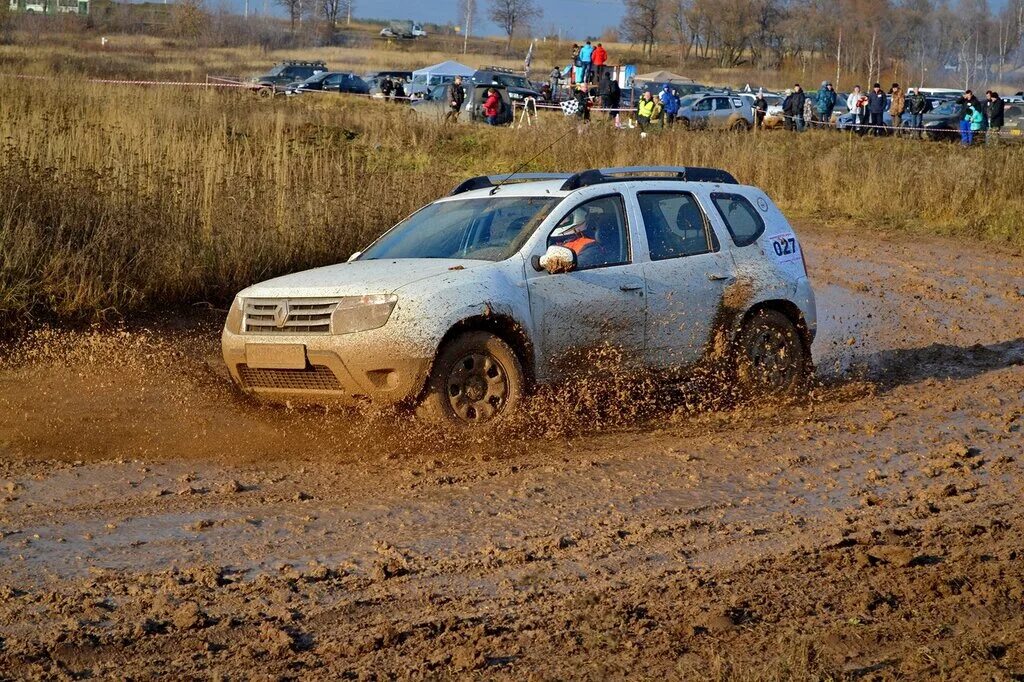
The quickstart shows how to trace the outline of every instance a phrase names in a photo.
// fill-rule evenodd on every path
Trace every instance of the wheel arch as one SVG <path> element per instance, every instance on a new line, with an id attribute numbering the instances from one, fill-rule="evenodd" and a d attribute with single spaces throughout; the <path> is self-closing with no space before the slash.
<path id="1" fill-rule="evenodd" d="M 796 327 L 807 352 L 810 353 L 813 339 L 801 309 L 794 302 L 784 299 L 767 299 L 756 303 L 749 308 L 743 316 L 734 332 L 734 338 L 744 327 L 748 321 L 760 310 L 774 310 L 786 316 Z"/>
<path id="2" fill-rule="evenodd" d="M 443 347 L 454 338 L 467 332 L 480 331 L 491 333 L 505 341 L 512 349 L 519 360 L 528 389 L 532 390 L 536 383 L 536 378 L 533 343 L 523 326 L 510 315 L 498 313 L 472 315 L 462 319 L 450 327 L 438 344 L 428 374 L 432 371 L 434 362 Z"/>

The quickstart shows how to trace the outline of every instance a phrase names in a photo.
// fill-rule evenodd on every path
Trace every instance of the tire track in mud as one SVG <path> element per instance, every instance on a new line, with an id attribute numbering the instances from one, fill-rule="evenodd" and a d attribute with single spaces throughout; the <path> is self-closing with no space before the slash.
<path id="1" fill-rule="evenodd" d="M 192 674 L 212 669 L 244 674 L 256 661 L 267 672 L 340 675 L 383 672 L 429 676 L 479 670 L 516 676 L 527 670 L 560 677 L 575 669 L 606 678 L 625 671 L 672 674 L 722 657 L 742 671 L 743 652 L 800 643 L 812 626 L 826 632 L 821 657 L 928 676 L 929 663 L 911 656 L 929 626 L 905 609 L 916 589 L 938 590 L 918 608 L 978 638 L 988 658 L 946 652 L 950 670 L 1017 671 L 1024 658 L 1004 641 L 1021 640 L 1018 618 L 998 616 L 1005 638 L 978 635 L 983 617 L 963 608 L 985 590 L 989 620 L 1003 608 L 1021 573 L 1004 562 L 1000 589 L 981 556 L 1003 562 L 1020 543 L 1019 493 L 1024 385 L 1024 317 L 1017 312 L 1024 276 L 1020 257 L 967 251 L 957 262 L 958 273 L 931 271 L 951 245 L 944 240 L 902 241 L 803 230 L 805 245 L 819 297 L 820 331 L 814 350 L 823 384 L 806 404 L 723 411 L 666 410 L 639 423 L 588 433 L 584 427 L 506 442 L 450 442 L 395 423 L 397 416 L 264 408 L 237 397 L 218 375 L 214 327 L 179 336 L 137 332 L 79 337 L 58 332 L 0 369 L 0 637 L 0 663 L 24 676 L 87 670 L 96 674 Z M 808 611 L 807 598 L 832 603 L 838 622 Z M 951 591 L 962 571 L 972 571 L 978 594 Z M 865 622 L 877 624 L 878 653 L 863 644 Z"/>

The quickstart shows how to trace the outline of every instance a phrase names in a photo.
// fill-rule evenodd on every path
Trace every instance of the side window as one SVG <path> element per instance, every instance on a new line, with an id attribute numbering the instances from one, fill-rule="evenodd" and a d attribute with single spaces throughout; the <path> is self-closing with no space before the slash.
<path id="1" fill-rule="evenodd" d="M 693 194 L 678 192 L 639 192 L 637 196 L 645 227 L 651 260 L 661 260 L 703 254 L 719 250 L 719 242 Z"/>
<path id="2" fill-rule="evenodd" d="M 731 109 L 730 103 L 728 98 L 722 97 L 715 97 L 715 109 L 719 111 Z"/>
<path id="3" fill-rule="evenodd" d="M 738 194 L 720 193 L 712 193 L 711 198 L 728 229 L 736 246 L 741 247 L 752 244 L 765 231 L 765 223 L 755 207 L 744 197 Z"/>
<path id="4" fill-rule="evenodd" d="M 579 205 L 567 213 L 558 223 L 547 240 L 547 245 L 566 246 L 577 254 L 577 270 L 626 264 L 630 262 L 628 229 L 621 195 L 615 194 L 590 200 Z"/>
<path id="5" fill-rule="evenodd" d="M 699 101 L 692 107 L 693 111 L 711 111 L 712 101 L 713 101 L 710 97 Z"/>

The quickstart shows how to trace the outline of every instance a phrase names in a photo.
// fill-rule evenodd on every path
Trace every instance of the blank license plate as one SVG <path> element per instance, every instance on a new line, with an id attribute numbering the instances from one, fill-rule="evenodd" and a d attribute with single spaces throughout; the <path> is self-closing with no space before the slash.
<path id="1" fill-rule="evenodd" d="M 246 362 L 249 367 L 257 369 L 306 369 L 306 359 L 305 346 L 301 344 L 246 344 Z"/>

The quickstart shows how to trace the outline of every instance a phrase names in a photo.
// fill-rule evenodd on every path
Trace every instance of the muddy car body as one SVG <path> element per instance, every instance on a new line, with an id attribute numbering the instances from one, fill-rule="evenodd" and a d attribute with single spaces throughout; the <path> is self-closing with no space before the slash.
<path id="1" fill-rule="evenodd" d="M 531 386 L 563 380 L 598 365 L 596 356 L 614 354 L 621 369 L 673 373 L 716 356 L 729 360 L 739 382 L 779 392 L 795 390 L 805 376 L 816 326 L 815 305 L 799 242 L 782 213 L 760 189 L 737 184 L 730 174 L 712 169 L 654 167 L 592 170 L 574 174 L 541 174 L 474 178 L 406 219 L 348 262 L 277 278 L 238 293 L 223 331 L 223 355 L 232 377 L 244 390 L 265 396 L 417 403 L 439 421 L 472 425 L 511 413 Z"/>

